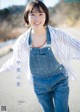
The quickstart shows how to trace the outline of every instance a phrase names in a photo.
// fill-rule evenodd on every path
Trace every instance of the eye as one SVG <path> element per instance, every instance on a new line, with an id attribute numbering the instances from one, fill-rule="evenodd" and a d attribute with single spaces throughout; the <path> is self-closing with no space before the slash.
<path id="1" fill-rule="evenodd" d="M 39 16 L 43 16 L 43 13 L 40 13 Z"/>
<path id="2" fill-rule="evenodd" d="M 35 16 L 35 14 L 33 13 L 29 13 L 30 16 Z"/>
<path id="3" fill-rule="evenodd" d="M 33 13 L 31 13 L 31 16 L 35 16 L 35 14 Z"/>

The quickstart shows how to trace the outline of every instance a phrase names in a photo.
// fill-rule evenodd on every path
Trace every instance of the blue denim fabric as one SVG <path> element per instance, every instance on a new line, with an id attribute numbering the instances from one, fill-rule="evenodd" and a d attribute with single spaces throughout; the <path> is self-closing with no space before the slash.
<path id="1" fill-rule="evenodd" d="M 40 48 L 35 48 L 31 47 L 30 52 L 30 69 L 32 74 L 37 75 L 50 75 L 54 73 L 59 67 L 60 65 L 56 59 L 50 47 Z M 51 44 L 51 41 L 49 29 L 47 27 L 47 31 L 45 32 L 47 32 L 46 37 L 47 35 L 47 39 L 45 40 L 47 40 L 47 44 Z M 31 34 L 30 32 L 29 42 L 30 46 L 32 41 L 31 38 Z"/>
<path id="2" fill-rule="evenodd" d="M 37 75 L 53 75 L 53 73 L 57 73 L 56 72 L 54 72 L 58 70 L 59 72 L 58 68 L 59 70 L 60 65 L 57 61 L 55 57 L 52 52 L 51 48 L 50 47 L 46 47 L 44 48 L 40 48 L 42 49 L 36 48 L 31 48 L 30 53 L 30 69 L 32 74 Z"/>
<path id="3" fill-rule="evenodd" d="M 68 103 L 69 90 L 68 81 L 68 77 L 64 76 L 66 75 L 62 73 L 57 74 L 52 76 L 45 77 L 47 76 L 41 77 L 43 76 L 36 77 L 38 76 L 33 76 L 34 88 L 34 90 L 40 103 L 43 108 L 44 112 L 69 112 Z"/>
<path id="4" fill-rule="evenodd" d="M 69 91 L 68 82 L 68 78 L 65 74 L 65 71 L 64 66 L 59 64 L 54 55 L 50 47 L 40 48 L 32 48 L 31 46 L 30 52 L 30 69 L 32 74 L 33 80 L 34 90 L 41 105 L 42 105 L 44 112 L 68 112 L 68 99 Z M 47 44 L 51 44 L 51 40 L 49 31 L 47 28 Z M 31 35 L 29 39 L 29 44 L 31 45 Z M 54 98 L 54 102 L 53 100 Z"/>

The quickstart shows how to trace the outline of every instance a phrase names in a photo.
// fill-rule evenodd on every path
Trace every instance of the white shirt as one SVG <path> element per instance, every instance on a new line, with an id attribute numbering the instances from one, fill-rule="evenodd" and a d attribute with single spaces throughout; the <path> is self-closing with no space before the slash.
<path id="1" fill-rule="evenodd" d="M 71 37 L 61 30 L 50 26 L 48 26 L 50 32 L 51 38 L 51 43 L 50 47 L 51 47 L 53 52 L 55 52 L 55 57 L 58 59 L 59 63 L 63 64 L 65 68 L 66 72 L 66 76 L 67 75 L 73 79 L 75 78 L 74 72 L 71 67 L 70 64 L 71 59 L 80 59 L 80 40 L 77 40 Z M 20 75 L 22 74 L 26 74 L 27 78 L 27 79 L 32 80 L 32 75 L 30 71 L 29 62 L 29 55 L 30 47 L 28 43 L 29 36 L 31 28 L 26 32 L 24 33 L 18 38 L 13 47 L 13 54 L 11 58 L 4 64 L 0 70 L 0 72 L 7 70 L 7 71 L 11 70 L 12 71 L 17 71 Z M 18 79 L 20 79 L 19 77 Z"/>

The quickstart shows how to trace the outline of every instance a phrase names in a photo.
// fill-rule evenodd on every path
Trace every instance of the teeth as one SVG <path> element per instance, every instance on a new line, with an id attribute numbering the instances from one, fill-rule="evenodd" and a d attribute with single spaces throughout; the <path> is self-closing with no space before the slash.
<path id="1" fill-rule="evenodd" d="M 35 25 L 39 25 L 41 23 L 35 23 Z"/>

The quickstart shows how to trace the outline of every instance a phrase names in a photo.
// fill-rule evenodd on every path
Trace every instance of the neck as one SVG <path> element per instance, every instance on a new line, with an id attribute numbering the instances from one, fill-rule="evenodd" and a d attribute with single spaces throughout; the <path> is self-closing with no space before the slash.
<path id="1" fill-rule="evenodd" d="M 46 27 L 43 27 L 39 29 L 38 28 L 34 29 L 32 27 L 32 34 L 35 35 L 40 35 L 45 33 L 46 31 Z"/>

